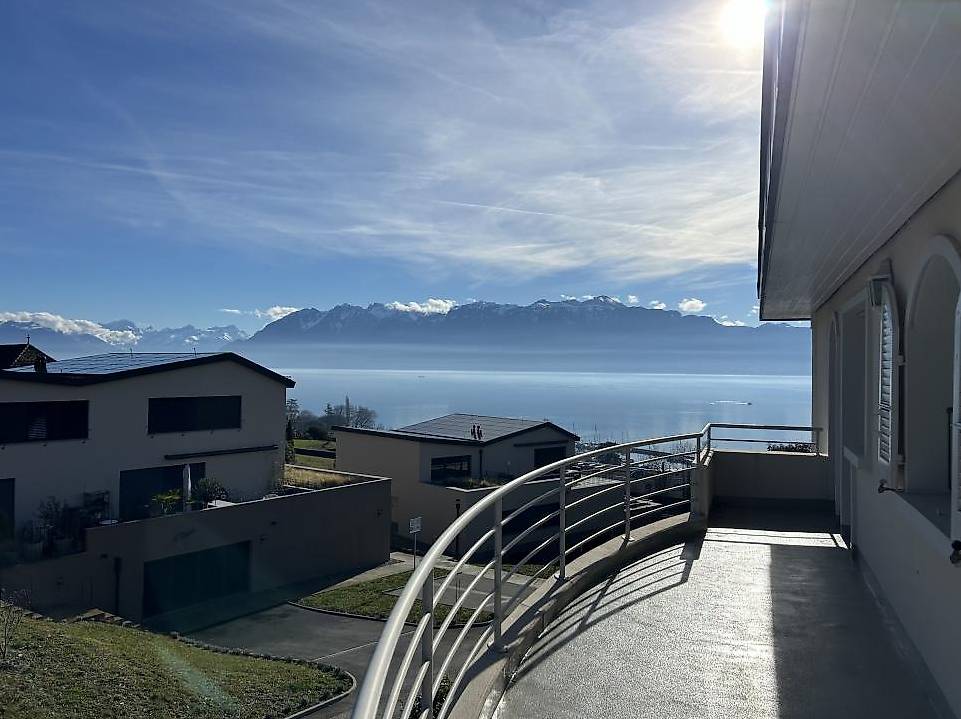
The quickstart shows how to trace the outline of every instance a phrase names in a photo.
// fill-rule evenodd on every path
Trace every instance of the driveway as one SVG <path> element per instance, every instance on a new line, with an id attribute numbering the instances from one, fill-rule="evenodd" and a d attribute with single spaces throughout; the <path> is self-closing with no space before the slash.
<path id="1" fill-rule="evenodd" d="M 384 622 L 329 615 L 285 604 L 193 633 L 189 636 L 217 645 L 297 658 L 319 660 L 342 668 L 354 675 L 358 682 L 362 680 L 378 639 L 384 626 Z M 336 717 L 349 717 L 356 694 L 356 689 L 349 697 L 311 715 L 311 719 L 330 719 Z M 458 656 L 466 655 L 484 628 L 471 629 L 458 650 Z M 452 628 L 445 634 L 440 656 L 444 656 L 461 630 Z M 401 640 L 398 661 L 407 643 Z M 403 636 L 410 636 L 412 629 Z"/>

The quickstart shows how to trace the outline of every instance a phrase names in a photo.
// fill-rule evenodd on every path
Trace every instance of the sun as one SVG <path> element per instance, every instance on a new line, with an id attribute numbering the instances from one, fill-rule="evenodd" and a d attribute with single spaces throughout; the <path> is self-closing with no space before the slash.
<path id="1" fill-rule="evenodd" d="M 749 49 L 761 46 L 763 39 L 764 20 L 767 7 L 765 0 L 729 0 L 724 6 L 720 13 L 719 22 L 720 28 L 726 42 L 739 49 Z"/>

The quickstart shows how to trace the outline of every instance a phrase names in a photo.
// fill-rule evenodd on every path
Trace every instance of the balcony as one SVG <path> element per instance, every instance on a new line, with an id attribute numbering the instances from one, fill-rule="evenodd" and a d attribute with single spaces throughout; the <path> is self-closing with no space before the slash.
<path id="1" fill-rule="evenodd" d="M 416 597 L 429 609 L 445 591 L 455 572 L 435 584 L 431 570 L 461 528 L 478 521 L 485 507 L 474 507 L 437 540 L 402 594 L 378 644 L 359 693 L 352 717 L 552 718 L 609 717 L 952 717 L 936 684 L 837 528 L 829 460 L 824 454 L 743 450 L 752 443 L 767 443 L 771 431 L 800 431 L 798 427 L 755 427 L 714 424 L 697 433 L 618 445 L 619 463 L 607 463 L 606 480 L 591 496 L 605 494 L 612 499 L 605 508 L 568 523 L 570 489 L 593 474 L 567 474 L 568 467 L 594 459 L 588 454 L 555 463 L 516 480 L 490 495 L 494 519 L 461 561 L 482 553 L 486 541 L 494 546 L 487 572 L 494 589 L 480 605 L 495 613 L 492 625 L 453 629 L 424 618 L 414 631 L 403 632 L 403 620 Z M 559 473 L 562 481 L 538 499 L 556 504 L 555 512 L 540 519 L 541 529 L 556 515 L 556 531 L 518 558 L 513 544 L 524 530 L 505 543 L 506 527 L 517 512 L 504 516 L 499 509 L 510 492 L 549 472 Z M 527 597 L 510 598 L 500 590 L 510 573 L 507 563 L 531 561 L 542 560 L 541 582 Z M 649 488 L 657 474 L 677 477 L 667 491 Z M 593 531 L 574 535 L 575 525 L 587 522 Z M 637 473 L 655 461 L 661 471 Z"/>

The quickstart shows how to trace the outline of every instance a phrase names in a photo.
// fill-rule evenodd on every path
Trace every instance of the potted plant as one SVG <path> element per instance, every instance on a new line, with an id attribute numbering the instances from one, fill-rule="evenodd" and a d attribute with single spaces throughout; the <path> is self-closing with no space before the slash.
<path id="1" fill-rule="evenodd" d="M 23 526 L 20 533 L 20 545 L 23 558 L 28 561 L 40 559 L 43 554 L 43 550 L 45 539 L 45 534 L 36 523 L 31 522 Z"/>
<path id="2" fill-rule="evenodd" d="M 220 482 L 213 478 L 204 478 L 197 481 L 192 490 L 191 496 L 193 500 L 200 508 L 204 508 L 214 501 L 229 499 L 229 492 Z"/>
<path id="3" fill-rule="evenodd" d="M 156 509 L 158 516 L 173 514 L 182 506 L 182 495 L 181 491 L 176 489 L 160 493 L 153 496 L 151 503 L 152 510 Z"/>

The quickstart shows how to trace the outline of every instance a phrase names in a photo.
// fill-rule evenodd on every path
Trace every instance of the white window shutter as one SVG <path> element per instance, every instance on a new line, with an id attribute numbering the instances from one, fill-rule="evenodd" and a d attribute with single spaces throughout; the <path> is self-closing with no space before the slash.
<path id="1" fill-rule="evenodd" d="M 894 412 L 895 399 L 895 377 L 898 371 L 897 363 L 894 310 L 888 297 L 889 293 L 885 292 L 885 300 L 881 305 L 880 332 L 879 382 L 878 393 L 878 458 L 882 464 L 889 465 L 896 456 L 894 447 L 897 431 Z"/>

